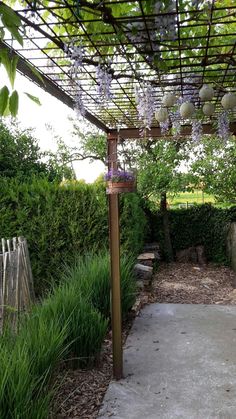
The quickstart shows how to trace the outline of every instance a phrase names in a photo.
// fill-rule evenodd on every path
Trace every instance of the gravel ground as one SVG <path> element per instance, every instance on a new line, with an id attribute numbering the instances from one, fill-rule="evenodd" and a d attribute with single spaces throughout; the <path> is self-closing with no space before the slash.
<path id="1" fill-rule="evenodd" d="M 154 278 L 151 289 L 143 292 L 139 296 L 129 319 L 123 326 L 123 342 L 126 339 L 135 316 L 145 304 L 154 302 L 167 303 L 212 304 L 236 304 L 236 291 L 233 286 L 236 281 L 236 277 L 232 270 L 228 268 L 211 264 L 204 266 L 199 266 L 192 264 L 171 263 L 171 264 L 161 264 Z M 73 370 L 62 368 L 57 377 L 57 381 L 59 388 L 54 403 L 53 412 L 51 416 L 52 419 L 93 419 L 97 418 L 98 412 L 104 396 L 112 376 L 112 364 L 111 331 L 105 340 L 103 350 L 99 364 L 93 369 Z"/>

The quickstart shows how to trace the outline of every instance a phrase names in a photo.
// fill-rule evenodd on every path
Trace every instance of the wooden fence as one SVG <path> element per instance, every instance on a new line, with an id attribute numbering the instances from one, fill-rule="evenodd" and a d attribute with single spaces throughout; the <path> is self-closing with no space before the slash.
<path id="1" fill-rule="evenodd" d="M 22 310 L 26 310 L 35 299 L 33 285 L 33 280 L 27 243 L 26 239 L 22 237 L 20 237 L 9 240 L 2 239 L 0 246 L 0 299 L 1 333 L 6 323 L 9 324 L 15 329 L 17 329 L 19 315 Z"/>

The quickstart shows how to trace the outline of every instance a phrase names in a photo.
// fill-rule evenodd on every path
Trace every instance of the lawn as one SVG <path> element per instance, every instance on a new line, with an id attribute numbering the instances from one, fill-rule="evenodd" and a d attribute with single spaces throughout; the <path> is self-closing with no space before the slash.
<path id="1" fill-rule="evenodd" d="M 196 190 L 193 192 L 181 192 L 173 197 L 169 196 L 168 197 L 168 203 L 170 207 L 170 208 L 175 209 L 175 208 L 192 206 L 192 205 L 196 204 L 200 205 L 206 203 L 215 203 L 215 200 L 213 196 L 202 192 L 201 190 Z"/>

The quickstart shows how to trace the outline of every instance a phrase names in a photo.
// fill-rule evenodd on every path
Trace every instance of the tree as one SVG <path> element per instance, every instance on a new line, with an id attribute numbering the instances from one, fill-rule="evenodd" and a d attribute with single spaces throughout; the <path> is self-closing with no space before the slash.
<path id="1" fill-rule="evenodd" d="M 34 137 L 31 129 L 21 129 L 17 122 L 11 121 L 11 125 L 9 127 L 6 123 L 0 122 L 0 176 L 9 178 L 18 177 L 21 181 L 32 176 L 45 176 L 50 180 L 62 181 L 63 176 L 69 179 L 73 178 L 73 173 L 71 169 L 57 161 L 57 153 L 55 154 L 48 152 L 44 153 L 39 149 L 38 141 Z"/>
<path id="2" fill-rule="evenodd" d="M 189 180 L 191 184 L 197 187 L 201 184 L 202 188 L 207 192 L 214 195 L 219 201 L 228 201 L 235 202 L 236 196 L 236 138 L 232 135 L 226 143 L 215 137 L 203 137 L 201 144 L 194 148 L 194 157 L 190 166 L 189 175 L 190 175 Z"/>
<path id="3" fill-rule="evenodd" d="M 153 141 L 148 140 L 141 145 L 140 154 L 137 162 L 138 166 L 138 186 L 139 190 L 144 197 L 148 198 L 149 201 L 160 202 L 160 210 L 162 215 L 163 221 L 165 255 L 168 260 L 173 260 L 173 250 L 170 235 L 168 210 L 167 205 L 167 192 L 174 194 L 186 188 L 185 179 L 185 175 L 180 171 L 181 163 L 185 162 L 188 158 L 187 147 L 187 143 L 180 143 L 176 140 L 169 141 L 164 139 Z"/>
<path id="4" fill-rule="evenodd" d="M 73 123 L 73 130 L 72 134 L 76 142 L 76 146 L 72 147 L 67 147 L 67 162 L 74 161 L 82 161 L 88 159 L 92 162 L 96 160 L 101 161 L 105 166 L 107 163 L 107 142 L 106 135 L 101 131 L 96 128 L 87 122 L 86 128 L 81 129 L 81 124 L 78 123 L 78 121 L 71 119 Z"/>

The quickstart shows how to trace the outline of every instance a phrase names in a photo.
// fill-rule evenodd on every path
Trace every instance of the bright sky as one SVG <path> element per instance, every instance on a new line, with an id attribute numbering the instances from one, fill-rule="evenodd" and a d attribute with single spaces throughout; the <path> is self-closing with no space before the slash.
<path id="1" fill-rule="evenodd" d="M 20 98 L 18 118 L 23 127 L 31 127 L 35 128 L 35 136 L 39 141 L 40 147 L 44 150 L 51 150 L 55 152 L 56 148 L 56 142 L 54 138 L 54 134 L 60 136 L 67 145 L 76 145 L 76 141 L 75 136 L 72 140 L 72 123 L 68 120 L 69 116 L 76 118 L 74 111 L 52 96 L 47 93 L 42 89 L 35 85 L 26 78 L 22 76 L 18 73 L 16 78 L 15 87 L 19 94 Z M 104 165 L 98 161 L 91 164 L 87 161 L 82 162 L 75 162 L 73 165 L 78 179 L 84 179 L 88 182 L 93 182 L 104 170 Z M 29 99 L 24 93 L 25 92 L 29 93 L 39 98 L 42 106 L 39 106 Z M 3 69 L 0 72 L 1 87 L 4 84 L 9 84 Z M 52 131 L 46 127 L 48 125 L 52 126 Z"/>

